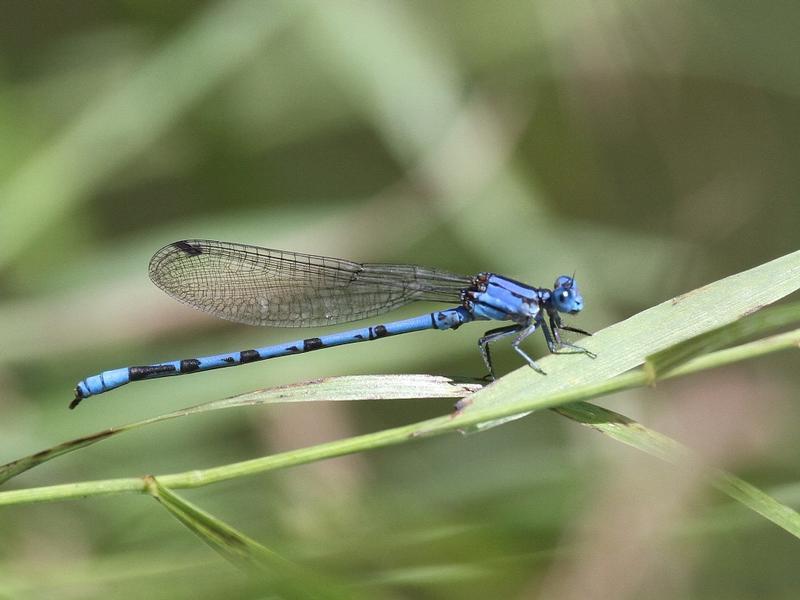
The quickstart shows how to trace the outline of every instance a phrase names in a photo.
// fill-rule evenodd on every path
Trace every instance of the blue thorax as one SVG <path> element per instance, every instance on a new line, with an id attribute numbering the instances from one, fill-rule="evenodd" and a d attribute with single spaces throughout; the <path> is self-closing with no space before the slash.
<path id="1" fill-rule="evenodd" d="M 533 287 L 507 277 L 490 273 L 482 273 L 476 276 L 474 286 L 464 293 L 464 304 L 477 319 L 499 320 L 508 320 L 523 324 L 541 318 L 543 311 L 554 317 L 558 312 L 575 314 L 583 308 L 583 300 L 573 277 L 561 276 L 556 279 L 553 290 Z"/>

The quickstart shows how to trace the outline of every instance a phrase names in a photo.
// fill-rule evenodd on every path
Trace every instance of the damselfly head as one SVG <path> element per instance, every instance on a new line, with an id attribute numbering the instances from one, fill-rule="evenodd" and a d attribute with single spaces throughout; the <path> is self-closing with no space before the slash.
<path id="1" fill-rule="evenodd" d="M 555 282 L 551 300 L 556 310 L 563 313 L 576 314 L 582 310 L 583 306 L 583 299 L 579 292 L 574 277 L 562 275 L 557 278 Z"/>

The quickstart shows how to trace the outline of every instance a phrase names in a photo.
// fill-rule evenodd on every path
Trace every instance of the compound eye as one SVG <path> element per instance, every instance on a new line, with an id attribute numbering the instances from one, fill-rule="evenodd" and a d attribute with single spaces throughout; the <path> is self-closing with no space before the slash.
<path id="1" fill-rule="evenodd" d="M 554 286 L 556 288 L 562 287 L 566 287 L 571 283 L 571 279 L 569 277 L 565 276 L 559 276 L 556 280 Z"/>
<path id="2" fill-rule="evenodd" d="M 559 293 L 559 299 L 561 302 L 565 302 L 570 299 L 570 295 L 571 295 L 569 291 L 564 290 Z"/>

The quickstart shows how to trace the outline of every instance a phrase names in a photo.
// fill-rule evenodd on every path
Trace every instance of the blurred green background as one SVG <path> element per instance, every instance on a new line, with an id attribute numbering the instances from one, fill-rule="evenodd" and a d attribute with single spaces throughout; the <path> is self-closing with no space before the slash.
<path id="1" fill-rule="evenodd" d="M 483 374 L 475 324 L 452 333 L 429 332 L 225 371 L 131 385 L 67 411 L 75 381 L 104 369 L 263 345 L 322 332 L 260 329 L 220 322 L 177 303 L 151 285 L 145 272 L 150 255 L 165 243 L 188 237 L 206 237 L 374 262 L 418 262 L 459 272 L 496 271 L 536 285 L 550 286 L 556 274 L 577 272 L 587 306 L 575 325 L 594 331 L 675 295 L 797 249 L 800 238 L 800 39 L 798 2 L 344 2 L 4 2 L 0 30 L 0 463 L 98 429 L 253 389 L 336 374 L 389 373 Z M 476 435 L 427 440 L 185 492 L 186 497 L 282 554 L 378 598 L 797 598 L 800 547 L 788 534 L 708 490 L 704 484 L 548 412 Z M 58 598 L 95 596 L 169 598 L 262 597 L 262 590 L 211 551 L 147 497 L 121 496 L 3 509 L 0 518 L 0 597 Z M 165 423 L 71 454 L 13 480 L 5 489 L 208 467 L 406 423 L 450 411 L 450 401 L 401 401 L 224 411 Z M 606 399 L 605 404 L 679 439 L 796 508 L 800 503 L 796 357 L 781 355 Z M 497 348 L 499 371 L 520 366 L 509 347 Z M 392 314 L 400 318 L 427 310 L 418 306 Z"/>

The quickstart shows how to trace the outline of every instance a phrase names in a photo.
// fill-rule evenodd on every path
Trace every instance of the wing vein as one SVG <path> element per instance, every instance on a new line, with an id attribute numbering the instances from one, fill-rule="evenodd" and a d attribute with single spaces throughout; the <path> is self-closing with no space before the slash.
<path id="1" fill-rule="evenodd" d="M 283 327 L 304 327 L 335 324 L 376 316 L 417 300 L 458 302 L 462 290 L 470 285 L 471 277 L 413 265 L 393 264 L 361 264 L 346 260 L 264 248 L 245 244 L 196 239 L 174 242 L 154 253 L 149 266 L 150 279 L 160 288 L 180 301 L 224 319 L 250 324 Z"/>

